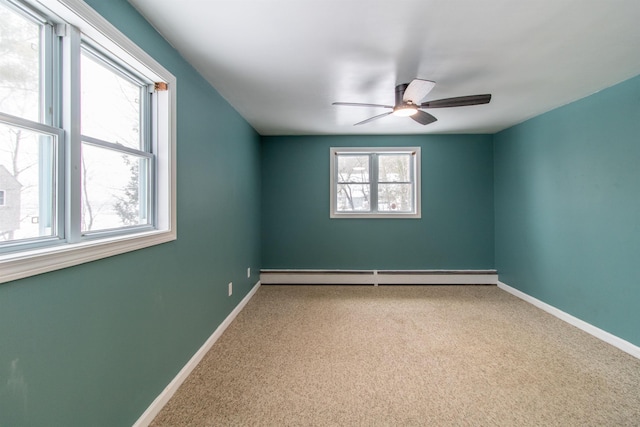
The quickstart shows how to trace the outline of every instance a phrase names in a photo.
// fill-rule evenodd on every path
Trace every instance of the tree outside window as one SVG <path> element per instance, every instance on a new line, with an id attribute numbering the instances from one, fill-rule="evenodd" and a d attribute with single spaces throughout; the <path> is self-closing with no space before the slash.
<path id="1" fill-rule="evenodd" d="M 420 218 L 420 147 L 361 148 L 331 148 L 331 218 Z"/>

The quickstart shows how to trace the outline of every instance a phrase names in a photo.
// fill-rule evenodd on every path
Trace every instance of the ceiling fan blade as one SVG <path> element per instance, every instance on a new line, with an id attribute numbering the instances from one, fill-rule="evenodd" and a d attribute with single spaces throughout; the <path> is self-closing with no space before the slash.
<path id="1" fill-rule="evenodd" d="M 478 95 L 464 96 L 430 101 L 420 104 L 420 108 L 434 108 L 455 107 L 476 105 L 485 104 L 489 103 L 491 99 L 491 94 L 484 94 Z"/>
<path id="2" fill-rule="evenodd" d="M 435 85 L 435 82 L 427 80 L 418 79 L 414 79 L 408 86 L 404 91 L 403 100 L 405 102 L 411 101 L 415 104 L 417 104 L 432 90 Z"/>
<path id="3" fill-rule="evenodd" d="M 376 104 L 360 103 L 339 102 L 335 102 L 331 104 L 333 105 L 340 106 L 347 106 L 368 107 L 376 107 L 389 108 L 393 108 L 393 106 L 387 105 Z"/>
<path id="4" fill-rule="evenodd" d="M 361 125 L 372 121 L 389 115 L 393 113 L 392 112 L 389 112 L 374 116 L 365 120 L 354 124 L 354 126 Z"/>
<path id="5" fill-rule="evenodd" d="M 430 114 L 423 111 L 418 111 L 417 113 L 410 116 L 412 119 L 419 123 L 423 125 L 427 125 L 436 121 L 437 121 L 437 118 Z"/>

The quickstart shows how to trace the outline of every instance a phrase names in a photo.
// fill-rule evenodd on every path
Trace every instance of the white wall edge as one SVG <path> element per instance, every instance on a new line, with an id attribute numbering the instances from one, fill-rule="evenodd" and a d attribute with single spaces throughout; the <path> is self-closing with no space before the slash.
<path id="1" fill-rule="evenodd" d="M 488 285 L 496 285 L 498 281 L 498 276 L 494 270 L 454 270 L 450 271 L 442 270 L 393 270 L 355 270 L 351 271 L 345 270 L 262 270 L 260 276 L 260 283 L 265 284 L 294 284 L 307 285 L 311 284 L 342 285 L 412 285 L 416 284 L 449 285 L 471 284 Z"/>
<path id="2" fill-rule="evenodd" d="M 498 281 L 497 285 L 501 289 L 535 306 L 560 319 L 621 350 L 639 359 L 640 359 L 640 347 L 601 329 L 593 325 L 571 315 L 561 310 L 533 297 L 502 282 Z"/>
<path id="3" fill-rule="evenodd" d="M 174 378 L 156 398 L 147 409 L 133 425 L 133 427 L 147 427 L 175 393 L 193 370 L 199 363 L 232 322 L 255 294 L 261 285 L 260 280 L 256 284 L 227 317 L 216 329 L 213 333 Z"/>

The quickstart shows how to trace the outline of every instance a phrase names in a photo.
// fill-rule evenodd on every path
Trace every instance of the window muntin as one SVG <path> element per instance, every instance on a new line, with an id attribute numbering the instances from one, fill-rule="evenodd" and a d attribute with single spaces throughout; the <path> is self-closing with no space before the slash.
<path id="1" fill-rule="evenodd" d="M 170 241 L 176 239 L 176 164 L 175 159 L 176 79 L 156 61 L 120 33 L 106 20 L 81 0 L 0 0 L 0 49 L 6 48 L 6 16 L 38 29 L 38 40 L 29 45 L 37 54 L 37 88 L 33 77 L 25 76 L 30 85 L 6 85 L 5 92 L 0 89 L 0 97 L 25 92 L 28 96 L 14 96 L 10 104 L 0 102 L 0 127 L 12 130 L 18 128 L 38 135 L 38 216 L 30 216 L 31 223 L 46 230 L 40 237 L 3 240 L 0 232 L 0 283 L 66 267 Z M 99 132 L 96 125 L 82 128 L 82 53 L 112 74 L 111 79 L 134 86 L 137 97 L 126 89 L 124 99 L 133 99 L 134 119 L 127 122 L 121 117 L 123 95 L 112 109 L 111 123 Z M 108 208 L 118 221 L 105 223 L 104 208 L 96 218 L 90 231 L 83 223 L 83 190 L 97 201 L 106 187 L 111 193 Z M 14 54 L 5 49 L 0 59 L 0 82 L 7 83 L 22 69 Z M 11 144 L 0 135 L 0 169 L 12 170 L 11 156 L 1 149 Z M 108 184 L 104 170 L 111 169 L 124 177 Z M 15 193 L 4 187 L 6 203 L 12 203 Z M 87 186 L 81 184 L 93 174 L 95 179 Z M 22 62 L 34 64 L 35 53 Z M 108 153 L 97 162 L 95 152 Z M 85 119 L 89 125 L 94 115 L 89 114 Z M 85 95 L 86 99 L 96 99 L 94 95 Z M 83 163 L 89 168 L 83 174 Z M 44 206 L 50 214 L 42 214 Z"/>
<path id="2" fill-rule="evenodd" d="M 335 218 L 420 218 L 419 175 L 420 147 L 411 147 L 407 148 L 331 148 L 331 205 L 330 217 Z"/>

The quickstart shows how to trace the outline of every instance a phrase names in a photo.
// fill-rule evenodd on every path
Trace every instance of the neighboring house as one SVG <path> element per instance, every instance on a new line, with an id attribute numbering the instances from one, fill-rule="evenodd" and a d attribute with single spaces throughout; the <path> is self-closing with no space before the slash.
<path id="1" fill-rule="evenodd" d="M 11 233 L 19 228 L 20 220 L 20 210 L 21 202 L 20 198 L 22 185 L 15 178 L 3 165 L 0 165 L 0 235 Z"/>

